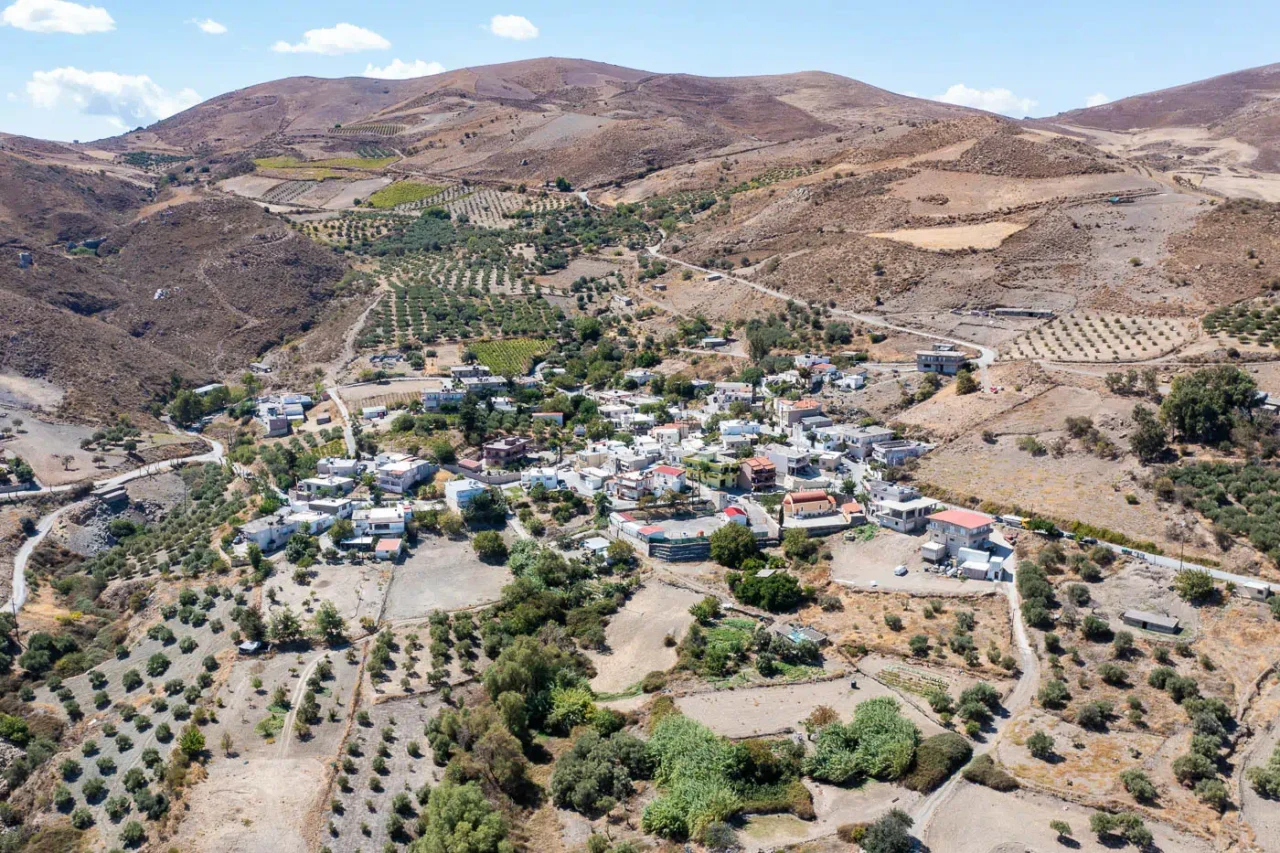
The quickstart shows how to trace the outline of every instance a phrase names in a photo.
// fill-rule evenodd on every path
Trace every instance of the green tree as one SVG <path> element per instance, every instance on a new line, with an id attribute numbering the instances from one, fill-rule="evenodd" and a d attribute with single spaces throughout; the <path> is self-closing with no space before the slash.
<path id="1" fill-rule="evenodd" d="M 1161 405 L 1161 416 L 1174 432 L 1191 440 L 1216 442 L 1226 439 L 1238 415 L 1249 412 L 1256 403 L 1256 384 L 1250 374 L 1232 365 L 1217 365 L 1174 377 L 1170 392 Z"/>
<path id="2" fill-rule="evenodd" d="M 317 606 L 313 621 L 316 633 L 327 643 L 331 645 L 339 643 L 345 639 L 346 631 L 346 623 L 334 603 L 326 599 Z"/>
<path id="3" fill-rule="evenodd" d="M 1174 589 L 1180 597 L 1189 602 L 1203 602 L 1212 596 L 1216 589 L 1213 578 L 1207 571 L 1198 569 L 1183 569 L 1176 574 L 1174 580 Z"/>
<path id="4" fill-rule="evenodd" d="M 971 394 L 979 390 L 979 385 L 971 370 L 962 370 L 957 375 L 955 386 L 955 391 L 957 395 L 966 395 Z"/>
<path id="5" fill-rule="evenodd" d="M 735 569 L 741 567 L 744 562 L 758 553 L 758 546 L 754 535 L 748 527 L 735 524 L 728 524 L 714 531 L 709 538 L 711 557 L 717 562 L 726 567 Z"/>
<path id="6" fill-rule="evenodd" d="M 1026 745 L 1028 750 L 1032 756 L 1041 760 L 1047 760 L 1054 755 L 1054 739 L 1046 733 L 1040 730 L 1036 730 L 1032 735 L 1027 738 Z"/>
<path id="7" fill-rule="evenodd" d="M 205 737 L 199 728 L 193 724 L 188 724 L 183 730 L 178 740 L 178 748 L 189 758 L 194 758 L 200 755 L 205 748 Z"/>
<path id="8" fill-rule="evenodd" d="M 475 535 L 472 545 L 477 556 L 483 561 L 493 563 L 500 563 L 506 560 L 508 553 L 507 547 L 500 533 L 493 530 L 484 530 Z"/>
<path id="9" fill-rule="evenodd" d="M 411 853 L 513 853 L 515 848 L 507 839 L 509 829 L 505 818 L 488 802 L 479 786 L 472 781 L 461 785 L 447 778 L 431 791 L 425 811 L 425 827 L 420 837 L 414 840 L 408 848 Z"/>
<path id="10" fill-rule="evenodd" d="M 1133 408 L 1134 429 L 1130 437 L 1130 449 L 1141 462 L 1150 462 L 1156 459 L 1165 451 L 1167 444 L 1165 427 L 1151 410 L 1140 404 Z"/>

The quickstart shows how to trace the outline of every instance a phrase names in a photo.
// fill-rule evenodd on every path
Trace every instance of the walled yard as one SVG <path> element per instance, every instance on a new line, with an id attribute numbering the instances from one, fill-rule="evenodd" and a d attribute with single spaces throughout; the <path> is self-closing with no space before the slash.
<path id="1" fill-rule="evenodd" d="M 1048 827 L 1051 821 L 1062 820 L 1071 826 L 1075 840 L 1071 849 L 1085 853 L 1110 853 L 1114 848 L 1101 842 L 1088 829 L 1092 810 L 1054 798 L 1027 792 L 1000 793 L 968 782 L 959 782 L 936 807 L 934 818 L 921 840 L 931 849 L 951 853 L 1009 853 L 1026 850 L 1048 851 L 1058 849 L 1057 833 Z M 1212 845 L 1154 821 L 1146 821 L 1154 836 L 1156 848 L 1165 853 L 1211 853 Z"/>

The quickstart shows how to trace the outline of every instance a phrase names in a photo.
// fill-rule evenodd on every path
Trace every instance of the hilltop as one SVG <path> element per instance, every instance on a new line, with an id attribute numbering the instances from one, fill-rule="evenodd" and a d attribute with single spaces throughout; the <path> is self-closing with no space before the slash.
<path id="1" fill-rule="evenodd" d="M 407 154 L 404 166 L 470 177 L 499 177 L 513 181 L 565 175 L 576 184 L 600 185 L 684 160 L 910 121 L 962 117 L 975 111 L 891 93 L 848 78 L 821 72 L 730 78 L 655 73 L 584 60 L 549 58 L 462 69 L 410 80 L 287 78 L 219 96 L 149 127 L 102 143 L 108 150 L 170 150 L 206 154 L 293 149 L 312 155 L 345 150 L 361 141 L 387 145 Z"/>

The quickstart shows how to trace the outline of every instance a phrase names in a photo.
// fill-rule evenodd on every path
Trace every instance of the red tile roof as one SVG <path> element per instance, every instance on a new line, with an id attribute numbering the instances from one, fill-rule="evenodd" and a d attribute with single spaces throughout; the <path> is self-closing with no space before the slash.
<path id="1" fill-rule="evenodd" d="M 685 470 L 678 467 L 666 465 L 654 467 L 654 472 L 668 476 L 679 476 L 684 474 Z"/>
<path id="2" fill-rule="evenodd" d="M 949 509 L 929 516 L 929 520 L 955 525 L 967 529 L 974 529 L 988 525 L 993 522 L 993 518 L 987 515 L 972 511 L 960 509 Z"/>
<path id="3" fill-rule="evenodd" d="M 400 538 L 384 538 L 378 540 L 375 545 L 375 551 L 399 550 L 402 544 Z"/>
<path id="4" fill-rule="evenodd" d="M 847 514 L 855 514 L 863 512 L 863 508 L 857 501 L 850 501 L 841 506 L 842 511 Z"/>
<path id="5" fill-rule="evenodd" d="M 792 506 L 796 503 L 802 503 L 816 501 L 830 501 L 834 502 L 826 492 L 822 490 L 804 490 L 789 493 L 784 499 L 784 502 L 789 502 Z"/>
<path id="6" fill-rule="evenodd" d="M 735 506 L 731 506 L 724 509 L 724 514 L 729 517 L 745 516 L 748 514 L 742 509 Z"/>
<path id="7" fill-rule="evenodd" d="M 758 457 L 749 458 L 743 461 L 742 465 L 749 468 L 754 469 L 768 470 L 777 468 L 773 462 L 766 457 Z"/>

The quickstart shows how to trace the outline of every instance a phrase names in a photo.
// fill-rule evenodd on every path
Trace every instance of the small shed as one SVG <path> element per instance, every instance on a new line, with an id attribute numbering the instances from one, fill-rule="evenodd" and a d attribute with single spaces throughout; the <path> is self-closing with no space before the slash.
<path id="1" fill-rule="evenodd" d="M 1177 633 L 1179 629 L 1179 621 L 1176 617 L 1137 610 L 1127 610 L 1122 615 L 1122 621 L 1126 624 L 1140 629 L 1172 634 Z"/>
<path id="2" fill-rule="evenodd" d="M 1242 590 L 1245 596 L 1253 600 L 1264 601 L 1268 599 L 1272 593 L 1271 585 L 1263 582 L 1251 582 L 1244 582 L 1239 588 Z"/>
<path id="3" fill-rule="evenodd" d="M 921 547 L 922 558 L 927 562 L 935 564 L 939 563 L 946 559 L 947 555 L 947 549 L 945 543 L 927 542 Z"/>
<path id="4" fill-rule="evenodd" d="M 374 555 L 375 559 L 384 560 L 393 560 L 399 556 L 403 548 L 403 541 L 399 538 L 383 538 L 377 540 L 374 546 Z"/>

